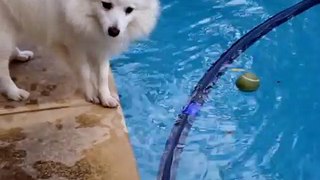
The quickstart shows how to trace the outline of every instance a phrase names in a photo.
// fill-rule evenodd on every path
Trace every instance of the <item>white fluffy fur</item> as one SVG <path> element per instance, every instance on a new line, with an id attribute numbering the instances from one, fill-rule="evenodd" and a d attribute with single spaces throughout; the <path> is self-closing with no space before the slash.
<path id="1" fill-rule="evenodd" d="M 130 42 L 146 37 L 151 33 L 155 26 L 159 15 L 159 4 L 158 0 L 40 0 L 0 0 L 0 91 L 10 99 L 18 101 L 27 99 L 29 95 L 28 92 L 17 87 L 10 77 L 8 66 L 10 59 L 14 59 L 22 61 L 26 61 L 33 57 L 33 53 L 29 51 L 21 51 L 15 46 L 22 40 L 32 41 L 51 50 L 61 59 L 65 60 L 80 78 L 78 82 L 82 82 L 82 89 L 87 100 L 95 103 L 99 103 L 107 107 L 116 107 L 118 103 L 117 99 L 111 95 L 108 85 L 108 80 L 109 60 L 115 55 L 125 50 Z M 115 26 L 120 30 L 120 34 L 116 37 L 112 37 L 108 35 L 108 28 Z M 101 1 L 112 3 L 113 8 L 110 10 L 103 9 Z M 134 11 L 129 14 L 124 13 L 126 7 L 133 7 Z"/>

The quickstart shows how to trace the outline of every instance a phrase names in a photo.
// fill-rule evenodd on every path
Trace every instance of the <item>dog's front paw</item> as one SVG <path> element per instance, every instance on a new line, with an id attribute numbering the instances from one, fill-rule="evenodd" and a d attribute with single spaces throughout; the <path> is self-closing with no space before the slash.
<path id="1" fill-rule="evenodd" d="M 104 96 L 100 96 L 92 94 L 90 94 L 92 95 L 86 94 L 86 99 L 89 103 L 90 102 L 94 104 L 98 104 L 101 105 L 105 107 L 111 108 L 115 108 L 120 105 L 119 104 L 118 101 L 119 101 L 118 98 L 116 98 L 110 95 L 108 96 L 102 95 Z"/>
<path id="2" fill-rule="evenodd" d="M 87 101 L 92 103 L 95 104 L 100 104 L 100 100 L 98 96 L 96 95 L 90 94 L 86 94 L 86 99 Z"/>
<path id="3" fill-rule="evenodd" d="M 28 99 L 28 98 L 30 94 L 30 93 L 25 90 L 17 88 L 16 89 L 8 91 L 6 94 L 6 95 L 8 98 L 8 99 L 16 101 L 22 101 Z"/>
<path id="4" fill-rule="evenodd" d="M 30 60 L 34 58 L 34 53 L 31 51 L 22 51 L 18 50 L 18 52 L 16 56 L 13 58 L 18 61 L 25 62 Z"/>
<path id="5" fill-rule="evenodd" d="M 100 101 L 102 102 L 100 102 L 102 106 L 110 108 L 115 108 L 119 106 L 119 101 L 117 97 L 110 95 L 103 94 L 105 95 L 100 95 Z"/>

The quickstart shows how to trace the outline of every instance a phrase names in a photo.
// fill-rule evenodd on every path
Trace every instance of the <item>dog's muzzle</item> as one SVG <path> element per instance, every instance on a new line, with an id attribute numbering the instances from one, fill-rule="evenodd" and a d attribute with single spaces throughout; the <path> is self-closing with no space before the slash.
<path id="1" fill-rule="evenodd" d="M 119 35 L 120 34 L 120 30 L 116 27 L 111 27 L 108 29 L 108 33 L 111 37 L 115 37 Z"/>

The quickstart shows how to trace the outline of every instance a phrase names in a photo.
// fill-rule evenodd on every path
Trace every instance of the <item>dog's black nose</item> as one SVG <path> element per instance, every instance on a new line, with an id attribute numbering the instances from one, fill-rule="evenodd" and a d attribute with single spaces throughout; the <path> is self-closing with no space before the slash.
<path id="1" fill-rule="evenodd" d="M 117 27 L 111 27 L 108 29 L 108 33 L 111 37 L 115 37 L 119 35 L 120 31 Z"/>

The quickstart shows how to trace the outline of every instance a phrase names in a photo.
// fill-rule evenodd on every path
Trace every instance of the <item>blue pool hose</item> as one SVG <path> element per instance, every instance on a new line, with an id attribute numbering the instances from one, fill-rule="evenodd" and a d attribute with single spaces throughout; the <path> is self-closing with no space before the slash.
<path id="1" fill-rule="evenodd" d="M 219 77 L 223 75 L 228 65 L 230 64 L 243 52 L 262 37 L 276 27 L 286 22 L 290 19 L 302 13 L 312 7 L 320 3 L 320 0 L 304 0 L 282 11 L 270 18 L 247 33 L 233 44 L 228 50 L 221 55 L 219 59 L 212 64 L 212 65 L 200 80 L 192 92 L 191 97 L 187 104 L 179 115 L 173 127 L 170 135 L 166 143 L 165 149 L 161 159 L 157 180 L 175 180 L 180 156 L 181 152 L 182 153 L 186 139 L 196 115 L 207 98 L 211 88 L 215 85 Z"/>

